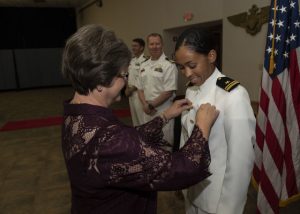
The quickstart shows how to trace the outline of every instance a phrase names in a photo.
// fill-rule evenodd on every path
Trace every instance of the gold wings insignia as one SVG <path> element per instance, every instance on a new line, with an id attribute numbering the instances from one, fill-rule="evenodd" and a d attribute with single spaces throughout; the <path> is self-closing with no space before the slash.
<path id="1" fill-rule="evenodd" d="M 256 5 L 253 5 L 251 9 L 249 9 L 249 12 L 245 12 L 235 15 L 227 17 L 230 23 L 234 24 L 233 25 L 245 28 L 246 32 L 252 35 L 254 35 L 260 31 L 263 24 L 267 22 L 268 22 L 269 12 L 269 6 L 263 7 L 259 9 Z"/>

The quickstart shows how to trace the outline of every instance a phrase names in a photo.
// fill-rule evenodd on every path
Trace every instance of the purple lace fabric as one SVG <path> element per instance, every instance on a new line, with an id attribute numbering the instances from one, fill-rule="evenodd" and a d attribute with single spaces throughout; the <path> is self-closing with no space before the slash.
<path id="1" fill-rule="evenodd" d="M 210 161 L 210 155 L 207 141 L 203 138 L 200 130 L 195 126 L 192 134 L 184 147 L 177 152 L 171 153 L 161 148 L 164 143 L 162 130 L 163 124 L 162 118 L 158 117 L 143 125 L 135 128 L 125 125 L 114 116 L 111 110 L 97 106 L 85 104 L 74 105 L 65 103 L 64 123 L 62 129 L 62 148 L 72 188 L 72 213 L 88 213 L 87 209 L 93 212 L 99 209 L 103 213 L 123 213 L 127 208 L 129 213 L 156 213 L 156 190 L 175 190 L 185 188 L 198 182 L 210 175 L 208 168 Z M 122 204 L 117 206 L 111 206 L 116 203 Z"/>

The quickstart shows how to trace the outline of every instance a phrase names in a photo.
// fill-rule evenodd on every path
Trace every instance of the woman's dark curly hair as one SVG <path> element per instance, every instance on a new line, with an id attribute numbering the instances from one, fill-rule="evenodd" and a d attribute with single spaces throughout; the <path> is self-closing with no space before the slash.
<path id="1" fill-rule="evenodd" d="M 82 27 L 67 40 L 63 53 L 62 66 L 62 73 L 64 77 L 70 80 L 76 92 L 83 95 L 87 95 L 91 91 L 95 89 L 98 85 L 109 87 L 114 77 L 117 76 L 121 69 L 129 65 L 131 58 L 131 53 L 126 44 L 115 36 L 114 32 L 105 29 L 99 25 L 89 25 Z"/>

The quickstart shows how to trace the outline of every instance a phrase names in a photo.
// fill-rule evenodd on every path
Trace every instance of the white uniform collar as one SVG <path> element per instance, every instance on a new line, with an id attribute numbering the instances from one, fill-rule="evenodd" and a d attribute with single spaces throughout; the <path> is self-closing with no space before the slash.
<path id="1" fill-rule="evenodd" d="M 138 60 L 136 61 L 142 61 L 144 58 L 144 53 L 142 53 L 139 57 L 134 57 Z"/>
<path id="2" fill-rule="evenodd" d="M 154 62 L 158 62 L 164 60 L 166 57 L 167 56 L 163 53 L 162 53 L 158 60 L 152 60 L 152 56 L 150 60 Z"/>
<path id="3" fill-rule="evenodd" d="M 209 91 L 211 87 L 212 86 L 216 84 L 216 81 L 218 77 L 223 76 L 225 76 L 217 69 L 219 68 L 215 67 L 214 71 L 210 76 L 203 84 L 198 87 L 198 90 L 200 90 L 202 94 L 204 91 L 204 93 Z"/>

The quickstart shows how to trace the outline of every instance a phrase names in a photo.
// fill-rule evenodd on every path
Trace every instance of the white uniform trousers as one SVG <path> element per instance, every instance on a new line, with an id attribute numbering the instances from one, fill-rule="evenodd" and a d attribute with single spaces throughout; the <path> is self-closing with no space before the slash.
<path id="1" fill-rule="evenodd" d="M 185 189 L 183 190 L 182 191 L 182 192 L 184 196 L 185 200 L 184 199 L 185 205 L 185 210 L 186 214 L 212 214 L 214 213 L 209 213 L 197 207 L 193 204 L 190 201 L 186 196 L 187 194 L 187 190 Z"/>
<path id="2" fill-rule="evenodd" d="M 185 206 L 186 214 L 212 214 L 214 213 L 209 213 L 202 210 L 189 202 L 189 200 L 185 200 Z"/>
<path id="3" fill-rule="evenodd" d="M 142 105 L 139 99 L 137 91 L 134 91 L 130 97 L 129 96 L 129 101 L 131 116 L 133 124 L 133 126 L 137 126 L 143 124 L 143 120 L 144 114 L 142 107 Z"/>

